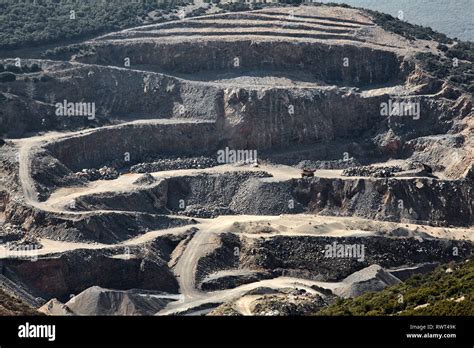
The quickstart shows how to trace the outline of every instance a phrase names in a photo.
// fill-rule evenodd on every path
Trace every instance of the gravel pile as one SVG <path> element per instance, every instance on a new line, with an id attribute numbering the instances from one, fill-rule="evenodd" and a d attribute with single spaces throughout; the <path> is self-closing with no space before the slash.
<path id="1" fill-rule="evenodd" d="M 200 156 L 201 157 L 173 158 L 167 158 L 155 159 L 151 162 L 146 162 L 137 164 L 131 167 L 130 171 L 134 173 L 146 173 L 162 171 L 168 170 L 189 169 L 199 169 L 212 167 L 218 164 L 216 160 L 212 158 Z"/>
<path id="2" fill-rule="evenodd" d="M 381 167 L 367 166 L 361 166 L 357 167 L 353 167 L 349 168 L 343 170 L 342 175 L 345 176 L 352 176 L 385 177 L 393 177 L 397 173 L 402 171 L 402 168 L 398 166 L 385 166 Z"/>
<path id="3" fill-rule="evenodd" d="M 316 294 L 312 294 L 308 293 L 304 290 L 294 290 L 286 294 L 267 295 L 257 299 L 254 303 L 253 315 L 262 316 L 286 316 L 303 315 L 316 312 L 327 305 L 326 301 L 320 296 Z"/>
<path id="4" fill-rule="evenodd" d="M 25 231 L 18 225 L 13 224 L 9 223 L 4 223 L 0 228 L 0 242 L 8 242 L 10 241 L 17 240 L 24 237 L 25 233 Z"/>
<path id="5" fill-rule="evenodd" d="M 147 173 L 140 176 L 140 177 L 133 182 L 133 184 L 138 185 L 150 185 L 156 183 L 157 181 L 151 174 Z"/>
<path id="6" fill-rule="evenodd" d="M 74 173 L 78 176 L 85 179 L 90 181 L 103 180 L 113 180 L 118 178 L 119 176 L 119 172 L 114 168 L 105 166 L 99 169 L 91 168 L 93 169 L 84 169 L 80 172 Z"/>
<path id="7" fill-rule="evenodd" d="M 199 218 L 213 218 L 217 217 L 221 215 L 233 215 L 234 213 L 232 210 L 226 207 L 215 207 L 207 208 L 198 206 L 194 207 L 189 206 L 186 210 L 182 211 L 178 211 L 177 214 L 180 215 Z"/>
<path id="8" fill-rule="evenodd" d="M 334 293 L 344 298 L 353 298 L 361 295 L 367 292 L 377 292 L 382 290 L 388 286 L 397 284 L 401 282 L 400 280 L 384 270 L 381 266 L 374 264 L 350 275 L 343 280 L 344 285 L 335 289 L 334 288 Z"/>
<path id="9" fill-rule="evenodd" d="M 302 169 L 306 168 L 311 169 L 343 169 L 351 167 L 359 166 L 361 164 L 357 160 L 353 158 L 348 158 L 350 159 L 344 160 L 317 161 L 305 160 L 298 163 L 295 167 Z"/>

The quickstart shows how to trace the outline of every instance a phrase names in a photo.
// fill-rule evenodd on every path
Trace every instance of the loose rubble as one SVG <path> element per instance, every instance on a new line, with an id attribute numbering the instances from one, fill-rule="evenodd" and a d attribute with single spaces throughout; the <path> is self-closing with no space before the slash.
<path id="1" fill-rule="evenodd" d="M 295 167 L 302 169 L 306 168 L 311 169 L 342 169 L 361 165 L 355 158 L 352 157 L 346 160 L 338 160 L 318 161 L 304 160 L 298 163 Z"/>
<path id="2" fill-rule="evenodd" d="M 98 169 L 84 169 L 80 172 L 75 173 L 78 177 L 83 178 L 89 181 L 104 180 L 113 180 L 118 178 L 120 174 L 119 173 L 115 168 L 105 166 Z"/>
<path id="3" fill-rule="evenodd" d="M 375 177 L 393 177 L 397 173 L 402 171 L 402 168 L 398 166 L 385 166 L 381 167 L 377 166 L 359 166 L 357 167 L 351 167 L 343 170 L 342 175 L 345 176 L 352 176 Z"/>
<path id="4" fill-rule="evenodd" d="M 150 162 L 145 162 L 134 165 L 129 169 L 133 173 L 146 173 L 162 171 L 169 170 L 192 169 L 202 169 L 212 167 L 218 164 L 216 160 L 212 158 L 208 157 L 204 157 L 193 157 L 183 158 L 179 157 L 173 158 L 167 158 L 155 159 Z"/>

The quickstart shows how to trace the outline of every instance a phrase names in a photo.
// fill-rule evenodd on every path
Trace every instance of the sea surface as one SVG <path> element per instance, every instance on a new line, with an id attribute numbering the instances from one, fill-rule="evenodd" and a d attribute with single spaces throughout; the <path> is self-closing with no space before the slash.
<path id="1" fill-rule="evenodd" d="M 390 14 L 395 17 L 398 17 L 399 11 L 403 11 L 403 18 L 408 22 L 430 27 L 435 30 L 445 34 L 452 38 L 457 38 L 463 40 L 474 41 L 474 0 L 318 0 L 324 3 L 332 2 L 337 3 L 345 3 L 352 6 L 366 8 Z"/>

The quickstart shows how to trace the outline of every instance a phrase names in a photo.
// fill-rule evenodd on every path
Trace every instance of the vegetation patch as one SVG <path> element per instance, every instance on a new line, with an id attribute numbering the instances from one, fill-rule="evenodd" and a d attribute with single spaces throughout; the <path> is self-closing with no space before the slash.
<path id="1" fill-rule="evenodd" d="M 106 32 L 118 30 L 139 25 L 145 22 L 153 22 L 156 18 L 149 18 L 150 11 L 158 10 L 167 10 L 179 4 L 178 0 L 170 4 L 157 4 L 157 0 L 145 0 L 137 2 L 125 1 L 80 1 L 68 2 L 60 0 L 52 1 L 37 0 L 33 2 L 0 2 L 0 49 L 12 49 L 73 39 L 77 39 Z"/>
<path id="2" fill-rule="evenodd" d="M 474 295 L 472 291 L 474 287 L 474 261 L 470 260 L 463 263 L 452 263 L 439 267 L 434 271 L 425 275 L 416 275 L 410 278 L 405 282 L 389 287 L 378 293 L 368 293 L 353 299 L 339 299 L 331 305 L 314 314 L 319 315 L 371 316 L 388 315 L 431 315 L 435 316 L 458 315 L 474 315 Z"/>
<path id="3" fill-rule="evenodd" d="M 441 50 L 446 50 L 446 57 L 439 56 L 429 53 L 418 53 L 415 57 L 423 69 L 431 74 L 435 77 L 444 80 L 448 80 L 454 85 L 467 91 L 473 93 L 474 91 L 474 75 L 473 60 L 474 44 L 470 43 L 461 43 L 449 48 L 444 49 L 444 47 L 440 45 Z M 467 57 L 469 61 L 462 60 Z"/>
<path id="4" fill-rule="evenodd" d="M 38 312 L 33 308 L 21 300 L 17 298 L 11 296 L 6 293 L 0 288 L 0 316 L 24 315 L 43 315 Z"/>

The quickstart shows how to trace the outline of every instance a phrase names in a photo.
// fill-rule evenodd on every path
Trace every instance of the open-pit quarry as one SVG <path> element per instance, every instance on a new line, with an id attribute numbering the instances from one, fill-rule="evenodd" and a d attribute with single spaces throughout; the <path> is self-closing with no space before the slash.
<path id="1" fill-rule="evenodd" d="M 21 64 L 40 66 L 39 71 L 17 75 L 14 81 L 0 82 L 0 204 L 0 288 L 47 315 L 302 315 L 314 313 L 340 297 L 356 297 L 368 291 L 378 291 L 448 262 L 465 260 L 472 255 L 474 238 L 474 117 L 471 94 L 434 77 L 422 69 L 415 58 L 418 53 L 443 54 L 435 40 L 410 40 L 381 28 L 365 11 L 331 6 L 304 6 L 296 7 L 270 7 L 254 11 L 210 14 L 143 26 L 103 35 L 56 51 L 40 59 L 21 59 Z M 0 60 L 5 65 L 18 62 L 14 57 Z M 245 156 L 249 153 L 258 155 L 249 162 Z"/>

